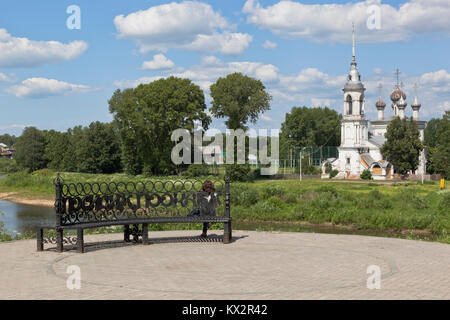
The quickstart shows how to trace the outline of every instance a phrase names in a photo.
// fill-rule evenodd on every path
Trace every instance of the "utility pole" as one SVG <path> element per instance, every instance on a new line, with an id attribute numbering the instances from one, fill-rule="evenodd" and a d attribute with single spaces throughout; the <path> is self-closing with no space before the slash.
<path id="1" fill-rule="evenodd" d="M 422 173 L 422 186 L 424 183 L 424 166 L 425 168 L 424 163 L 424 151 L 422 150 L 421 152 L 421 156 L 422 170 L 421 169 Z"/>
<path id="2" fill-rule="evenodd" d="M 302 181 L 302 151 L 301 150 L 299 155 L 300 157 L 299 161 L 300 163 L 300 181 Z"/>

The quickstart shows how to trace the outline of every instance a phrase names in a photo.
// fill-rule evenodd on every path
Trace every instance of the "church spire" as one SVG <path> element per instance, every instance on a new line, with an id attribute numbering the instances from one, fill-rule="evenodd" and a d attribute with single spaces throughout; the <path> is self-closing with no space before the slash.
<path id="1" fill-rule="evenodd" d="M 356 62 L 355 45 L 355 25 L 353 21 L 352 26 L 352 62 Z"/>
<path id="2" fill-rule="evenodd" d="M 352 23 L 352 60 L 351 64 L 350 73 L 348 77 L 348 82 L 352 83 L 353 85 L 357 85 L 360 89 L 362 86 L 360 76 L 357 66 L 356 60 L 355 47 L 355 25 L 356 24 Z"/>

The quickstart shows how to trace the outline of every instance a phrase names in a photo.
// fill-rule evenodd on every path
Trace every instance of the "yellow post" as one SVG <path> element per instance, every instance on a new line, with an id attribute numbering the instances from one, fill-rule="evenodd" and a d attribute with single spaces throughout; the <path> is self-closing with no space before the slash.
<path id="1" fill-rule="evenodd" d="M 443 189 L 445 189 L 445 179 L 441 179 L 440 182 L 440 187 L 441 191 Z"/>

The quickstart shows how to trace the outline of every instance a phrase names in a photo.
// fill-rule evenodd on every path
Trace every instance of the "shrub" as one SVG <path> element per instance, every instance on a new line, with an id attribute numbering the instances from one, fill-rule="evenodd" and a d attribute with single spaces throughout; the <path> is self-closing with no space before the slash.
<path id="1" fill-rule="evenodd" d="M 252 189 L 247 189 L 235 195 L 235 199 L 234 197 L 232 201 L 239 205 L 248 206 L 250 206 L 256 204 L 258 200 L 258 192 Z"/>
<path id="2" fill-rule="evenodd" d="M 442 198 L 439 202 L 438 206 L 439 210 L 443 211 L 444 212 L 448 211 L 450 207 L 450 193 L 445 193 Z"/>
<path id="3" fill-rule="evenodd" d="M 260 179 L 261 177 L 261 170 L 262 169 L 258 168 L 254 170 L 249 173 L 248 176 L 249 180 L 254 181 L 252 180 Z"/>
<path id="4" fill-rule="evenodd" d="M 208 166 L 203 164 L 191 164 L 188 168 L 188 169 L 183 172 L 183 176 L 189 177 L 193 177 L 208 176 L 210 171 Z"/>
<path id="5" fill-rule="evenodd" d="M 411 203 L 414 208 L 419 209 L 425 209 L 429 207 L 428 201 L 423 197 L 419 196 L 413 196 L 411 199 Z"/>
<path id="6" fill-rule="evenodd" d="M 295 194 L 290 193 L 286 195 L 281 198 L 284 202 L 289 204 L 293 204 L 297 203 L 297 195 Z"/>
<path id="7" fill-rule="evenodd" d="M 286 193 L 286 191 L 284 187 L 277 185 L 273 184 L 269 184 L 265 186 L 264 185 L 263 190 L 261 195 L 262 199 L 265 199 L 276 196 L 276 197 L 280 197 L 282 195 Z"/>
<path id="8" fill-rule="evenodd" d="M 330 179 L 334 178 L 339 172 L 338 170 L 332 170 L 330 173 Z"/>
<path id="9" fill-rule="evenodd" d="M 267 201 L 268 203 L 272 204 L 277 208 L 281 208 L 283 204 L 282 200 L 280 198 L 273 196 L 274 197 L 270 197 Z"/>
<path id="10" fill-rule="evenodd" d="M 372 180 L 372 175 L 370 171 L 371 170 L 366 169 L 361 173 L 360 178 L 363 180 Z"/>
<path id="11" fill-rule="evenodd" d="M 266 201 L 260 201 L 258 202 L 252 207 L 254 211 L 258 213 L 258 214 L 271 213 L 272 213 L 279 210 L 280 207 L 279 204 L 272 201 L 264 200 Z"/>
<path id="12" fill-rule="evenodd" d="M 230 179 L 230 181 L 247 181 L 249 180 L 249 176 L 250 168 L 247 164 L 233 164 L 229 165 L 226 165 L 226 173 Z"/>
<path id="13" fill-rule="evenodd" d="M 315 191 L 320 194 L 323 193 L 328 193 L 332 196 L 331 197 L 337 198 L 339 194 L 336 188 L 332 186 L 328 185 L 324 185 L 326 186 L 321 186 L 321 187 L 316 189 Z"/>
<path id="14" fill-rule="evenodd" d="M 321 169 L 318 167 L 311 165 L 303 165 L 302 168 L 302 174 L 309 175 L 316 175 L 321 174 Z M 298 175 L 300 172 L 300 167 L 298 166 L 296 166 L 295 171 Z"/>
<path id="15" fill-rule="evenodd" d="M 0 161 L 0 172 L 5 173 L 13 173 L 19 171 L 20 169 L 15 160 L 13 159 L 1 158 Z"/>

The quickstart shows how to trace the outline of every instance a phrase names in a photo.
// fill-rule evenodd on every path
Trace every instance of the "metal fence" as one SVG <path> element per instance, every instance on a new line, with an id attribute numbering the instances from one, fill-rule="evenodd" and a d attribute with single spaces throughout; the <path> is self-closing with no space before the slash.
<path id="1" fill-rule="evenodd" d="M 294 148 L 290 151 L 290 155 L 288 159 L 279 159 L 277 162 L 279 168 L 278 173 L 280 175 L 290 175 L 299 173 L 300 162 L 299 160 L 301 155 L 303 160 L 302 165 L 304 170 L 306 166 L 313 166 L 319 168 L 325 160 L 332 158 L 339 158 L 338 147 L 332 146 L 325 146 L 323 147 L 310 147 Z M 214 164 L 210 166 L 210 174 L 225 174 L 225 166 Z M 254 161 L 250 161 L 249 164 L 252 169 L 257 169 L 262 165 L 258 162 Z"/>

